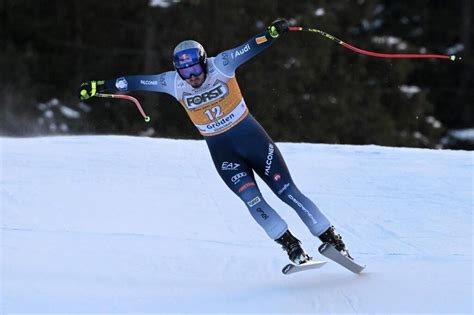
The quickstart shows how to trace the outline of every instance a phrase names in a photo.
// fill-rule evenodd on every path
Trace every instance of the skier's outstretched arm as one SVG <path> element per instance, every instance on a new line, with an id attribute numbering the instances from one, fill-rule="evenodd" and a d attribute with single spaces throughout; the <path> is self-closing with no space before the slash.
<path id="1" fill-rule="evenodd" d="M 233 76 L 237 68 L 267 48 L 282 34 L 288 31 L 289 29 L 288 21 L 284 19 L 280 19 L 275 21 L 268 27 L 267 31 L 261 33 L 255 36 L 240 46 L 224 51 L 216 56 L 214 63 L 218 69 L 228 76 Z"/>
<path id="2" fill-rule="evenodd" d="M 96 95 L 96 93 L 107 92 L 114 92 L 147 91 L 167 93 L 175 97 L 175 86 L 174 82 L 177 75 L 175 71 L 170 71 L 154 75 L 141 75 L 125 76 L 114 79 L 106 80 L 94 80 L 85 82 L 81 84 L 80 92 L 79 96 L 81 100 L 86 100 Z"/>

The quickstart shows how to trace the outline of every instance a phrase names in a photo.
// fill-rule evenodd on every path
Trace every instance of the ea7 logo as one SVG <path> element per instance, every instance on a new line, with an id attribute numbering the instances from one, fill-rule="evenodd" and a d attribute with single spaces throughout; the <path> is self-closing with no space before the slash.
<path id="1" fill-rule="evenodd" d="M 223 162 L 221 168 L 221 170 L 226 171 L 235 171 L 239 169 L 240 164 L 231 162 Z"/>

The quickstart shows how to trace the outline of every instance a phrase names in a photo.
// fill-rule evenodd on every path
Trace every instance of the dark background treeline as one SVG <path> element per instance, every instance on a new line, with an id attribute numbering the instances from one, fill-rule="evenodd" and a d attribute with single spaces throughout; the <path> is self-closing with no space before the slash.
<path id="1" fill-rule="evenodd" d="M 133 104 L 124 101 L 95 99 L 84 105 L 77 100 L 78 85 L 85 80 L 114 78 L 122 75 L 159 73 L 172 69 L 171 52 L 178 42 L 185 39 L 195 39 L 202 43 L 210 56 L 240 44 L 261 31 L 277 17 L 286 17 L 294 25 L 303 25 L 322 29 L 357 47 L 381 52 L 454 53 L 462 57 L 462 61 L 381 59 L 359 55 L 315 34 L 307 33 L 288 33 L 266 51 L 238 69 L 237 77 L 250 110 L 276 141 L 339 143 L 472 149 L 472 142 L 456 142 L 448 136 L 452 130 L 473 127 L 473 59 L 469 54 L 472 47 L 472 0 L 425 0 L 403 1 L 364 0 L 352 1 L 278 1 L 274 0 L 244 1 L 191 0 L 168 1 L 169 7 L 151 6 L 151 1 L 33 0 L 0 0 L 0 105 L 1 109 L 0 134 L 8 136 L 22 136 L 56 134 L 121 134 L 181 138 L 200 138 L 181 106 L 169 96 L 155 93 L 134 93 L 153 120 L 145 124 Z"/>

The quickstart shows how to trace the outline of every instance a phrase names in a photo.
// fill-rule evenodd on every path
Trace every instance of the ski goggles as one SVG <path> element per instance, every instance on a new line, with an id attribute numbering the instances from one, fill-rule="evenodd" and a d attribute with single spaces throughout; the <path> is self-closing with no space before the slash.
<path id="1" fill-rule="evenodd" d="M 197 77 L 197 76 L 201 75 L 204 71 L 204 66 L 200 63 L 198 63 L 191 66 L 185 68 L 177 69 L 178 72 L 182 79 L 185 80 L 190 79 L 193 75 Z"/>

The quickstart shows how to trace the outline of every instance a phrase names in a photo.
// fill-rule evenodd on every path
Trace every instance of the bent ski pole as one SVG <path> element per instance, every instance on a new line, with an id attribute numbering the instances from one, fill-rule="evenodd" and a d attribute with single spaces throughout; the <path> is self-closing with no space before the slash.
<path id="1" fill-rule="evenodd" d="M 312 28 L 302 27 L 289 27 L 289 31 L 297 32 L 298 31 L 303 31 L 316 33 L 321 35 L 339 44 L 344 47 L 360 54 L 366 55 L 374 57 L 385 58 L 427 58 L 448 59 L 453 61 L 462 59 L 453 55 L 429 54 L 390 54 L 380 53 L 364 50 L 356 47 L 344 42 L 336 37 L 321 30 Z"/>
<path id="2" fill-rule="evenodd" d="M 135 98 L 131 96 L 120 94 L 109 94 L 97 93 L 93 96 L 104 98 L 108 98 L 121 99 L 131 101 L 134 103 L 146 122 L 150 122 L 150 117 L 146 115 L 139 101 Z"/>

